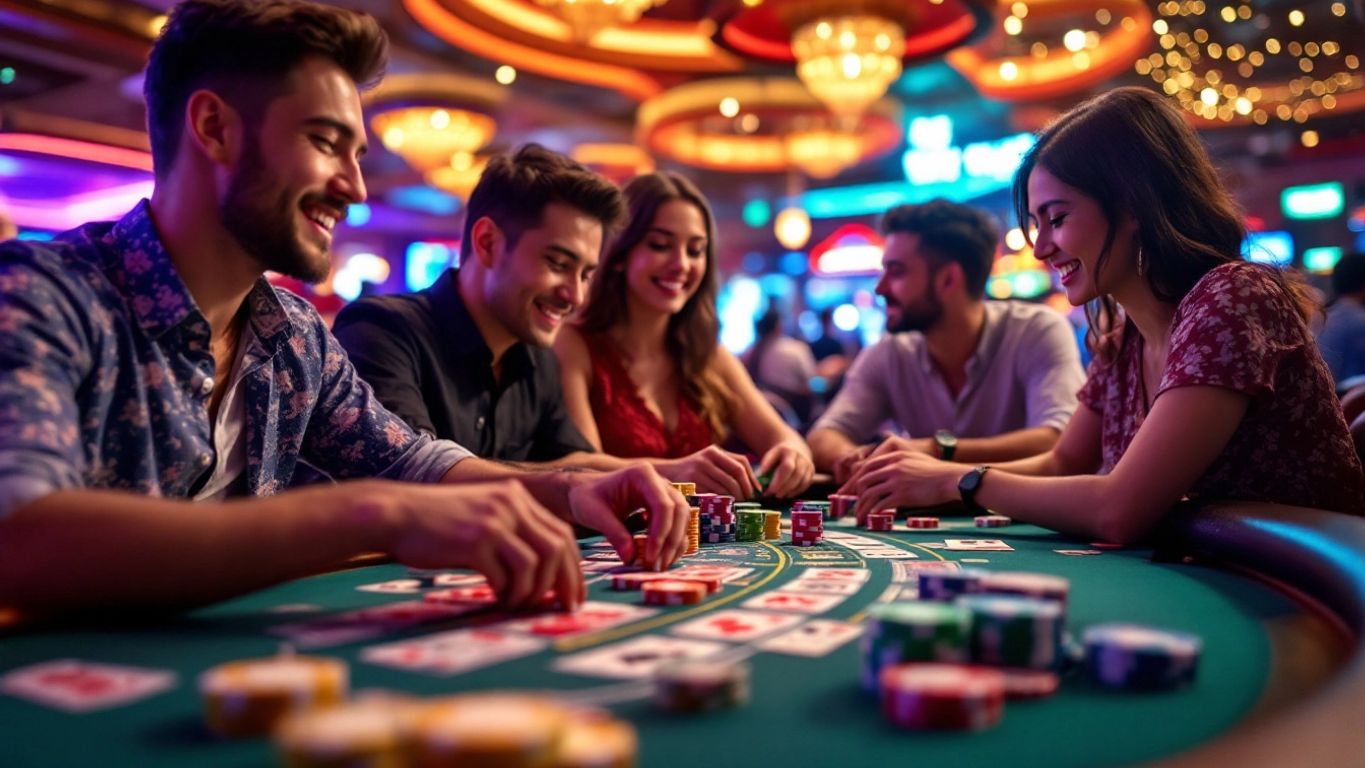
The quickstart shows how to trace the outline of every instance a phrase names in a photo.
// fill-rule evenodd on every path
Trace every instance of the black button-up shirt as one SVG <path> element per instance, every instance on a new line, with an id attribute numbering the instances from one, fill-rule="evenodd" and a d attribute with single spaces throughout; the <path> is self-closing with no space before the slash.
<path id="1" fill-rule="evenodd" d="M 551 350 L 521 343 L 514 344 L 503 357 L 501 381 L 495 381 L 492 370 L 492 354 L 459 295 L 456 269 L 443 274 L 432 287 L 418 293 L 361 298 L 341 310 L 332 331 L 347 351 L 360 376 L 372 386 L 381 403 L 416 429 L 458 442 L 483 458 L 514 460 L 549 461 L 577 451 L 594 451 L 570 420 L 564 406 L 557 359 Z"/>

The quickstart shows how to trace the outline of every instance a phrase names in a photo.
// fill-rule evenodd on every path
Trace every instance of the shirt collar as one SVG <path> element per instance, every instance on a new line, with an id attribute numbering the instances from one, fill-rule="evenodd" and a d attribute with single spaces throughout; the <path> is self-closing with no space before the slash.
<path id="1" fill-rule="evenodd" d="M 492 359 L 492 353 L 459 292 L 458 268 L 452 268 L 445 273 L 428 289 L 433 313 L 452 352 L 458 356 L 476 356 L 486 364 Z M 505 370 L 518 365 L 524 365 L 534 369 L 536 363 L 535 356 L 530 354 L 525 343 L 517 342 L 508 349 L 504 357 L 503 365 Z"/>
<path id="2" fill-rule="evenodd" d="M 104 240 L 112 249 L 111 261 L 115 282 L 127 299 L 140 325 L 153 337 L 157 337 L 189 320 L 199 326 L 192 329 L 195 333 L 208 334 L 207 324 L 189 291 L 177 272 L 160 238 L 151 215 L 149 202 L 144 199 L 110 229 Z M 273 352 L 295 331 L 294 325 L 275 290 L 265 278 L 260 277 L 247 296 L 249 321 L 256 336 L 265 347 Z"/>

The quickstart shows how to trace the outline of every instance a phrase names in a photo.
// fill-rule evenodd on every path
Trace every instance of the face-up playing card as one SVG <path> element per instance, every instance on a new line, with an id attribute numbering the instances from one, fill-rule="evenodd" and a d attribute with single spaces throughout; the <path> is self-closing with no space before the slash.
<path id="1" fill-rule="evenodd" d="M 445 604 L 418 601 L 410 601 L 383 605 L 276 626 L 268 630 L 271 634 L 286 637 L 299 648 L 318 648 L 361 641 L 424 624 L 448 620 L 482 607 L 475 603 Z"/>
<path id="2" fill-rule="evenodd" d="M 651 635 L 646 635 L 604 647 L 560 658 L 552 666 L 558 671 L 589 676 L 628 679 L 650 677 L 661 663 L 674 660 L 704 658 L 725 650 L 729 647 L 721 643 Z"/>
<path id="3" fill-rule="evenodd" d="M 782 592 L 833 595 L 851 595 L 857 593 L 862 587 L 862 583 L 854 581 L 822 580 L 816 579 L 798 579 L 787 582 L 775 591 Z"/>
<path id="4" fill-rule="evenodd" d="M 756 611 L 733 609 L 705 615 L 674 627 L 672 632 L 678 635 L 735 642 L 747 642 L 797 624 L 801 621 L 800 615 L 765 613 Z"/>
<path id="5" fill-rule="evenodd" d="M 915 559 L 918 557 L 915 553 L 904 550 L 892 548 L 887 548 L 883 549 L 871 549 L 860 552 L 861 556 L 868 559 L 890 559 L 894 560 Z"/>
<path id="6" fill-rule="evenodd" d="M 945 544 L 947 549 L 951 551 L 1013 551 L 1013 548 L 1002 540 L 994 539 L 946 539 Z"/>
<path id="7" fill-rule="evenodd" d="M 546 641 L 496 628 L 476 628 L 439 633 L 412 640 L 385 644 L 364 649 L 360 656 L 364 661 L 383 666 L 436 675 L 453 675 L 537 652 L 546 646 Z"/>
<path id="8" fill-rule="evenodd" d="M 914 562 L 896 561 L 891 564 L 893 570 L 892 583 L 918 582 L 918 572 L 925 570 L 960 570 L 960 566 L 955 562 L 933 560 Z"/>
<path id="9" fill-rule="evenodd" d="M 554 613 L 499 623 L 498 628 L 513 632 L 522 632 L 544 637 L 562 638 L 592 632 L 635 621 L 658 613 L 657 609 L 621 603 L 587 601 L 575 613 Z"/>
<path id="10" fill-rule="evenodd" d="M 742 607 L 758 610 L 768 610 L 804 614 L 817 614 L 825 612 L 836 606 L 844 600 L 844 596 L 836 594 L 816 594 L 774 591 L 753 597 L 743 603 Z"/>
<path id="11" fill-rule="evenodd" d="M 794 629 L 761 642 L 758 646 L 761 650 L 792 655 L 815 657 L 824 656 L 862 634 L 862 627 L 839 621 L 813 619 Z"/>
<path id="12" fill-rule="evenodd" d="M 73 659 L 61 659 L 28 666 L 10 672 L 0 679 L 0 690 L 8 694 L 71 713 L 81 713 L 124 705 L 174 687 L 176 676 L 173 672 L 81 661 Z"/>
<path id="13" fill-rule="evenodd" d="M 1093 556 L 1102 554 L 1101 550 L 1089 549 L 1080 550 L 1082 549 L 1056 549 L 1055 552 L 1059 554 L 1070 556 Z"/>
<path id="14" fill-rule="evenodd" d="M 859 583 L 866 582 L 870 577 L 870 573 L 867 569 L 853 568 L 810 567 L 803 570 L 797 580 L 848 581 Z"/>
<path id="15" fill-rule="evenodd" d="M 754 572 L 755 568 L 747 567 L 715 566 L 701 565 L 687 565 L 665 572 L 665 576 L 674 577 L 719 578 L 725 583 L 732 583 Z"/>

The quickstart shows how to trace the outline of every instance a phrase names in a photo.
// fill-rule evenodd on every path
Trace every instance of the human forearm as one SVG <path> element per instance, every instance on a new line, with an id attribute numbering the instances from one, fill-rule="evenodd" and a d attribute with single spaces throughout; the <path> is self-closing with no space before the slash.
<path id="1" fill-rule="evenodd" d="M 235 502 L 193 504 L 108 491 L 64 491 L 39 499 L 0 521 L 0 592 L 11 605 L 26 613 L 47 614 L 95 609 L 172 610 L 206 603 L 331 568 L 358 554 L 385 548 L 387 516 L 383 483 L 369 482 L 305 489 L 266 499 Z"/>
<path id="2" fill-rule="evenodd" d="M 510 480 L 519 481 L 540 504 L 562 519 L 572 520 L 567 494 L 571 491 L 576 468 L 524 462 L 507 462 L 476 458 L 467 458 L 457 463 L 444 475 L 443 483 L 471 483 Z"/>
<path id="3" fill-rule="evenodd" d="M 808 436 L 807 441 L 816 467 L 823 471 L 832 472 L 840 459 L 858 447 L 848 436 L 837 430 L 826 428 L 813 430 Z"/>
<path id="4" fill-rule="evenodd" d="M 993 463 L 1010 461 L 1032 457 L 1049 451 L 1057 442 L 1060 433 L 1055 429 L 1048 427 L 1035 427 L 1005 433 L 989 437 L 971 438 L 959 438 L 952 460 L 956 462 L 971 464 Z"/>

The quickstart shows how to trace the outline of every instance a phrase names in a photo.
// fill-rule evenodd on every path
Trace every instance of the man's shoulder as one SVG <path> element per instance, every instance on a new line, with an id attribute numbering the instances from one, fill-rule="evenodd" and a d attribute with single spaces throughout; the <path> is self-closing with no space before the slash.
<path id="1" fill-rule="evenodd" d="M 345 306 L 336 316 L 332 329 L 341 338 L 345 330 L 353 326 L 362 324 L 377 328 L 391 334 L 414 335 L 426 335 L 432 323 L 432 314 L 430 298 L 427 294 L 419 292 L 362 297 Z"/>
<path id="2" fill-rule="evenodd" d="M 101 292 L 110 286 L 103 266 L 108 254 L 107 247 L 102 246 L 101 236 L 113 225 L 107 223 L 86 225 L 47 241 L 15 240 L 0 242 L 0 288 L 6 295 L 17 295 L 26 292 L 56 290 L 76 300 L 87 300 L 90 294 Z"/>
<path id="3" fill-rule="evenodd" d="M 994 311 L 1004 333 L 1020 336 L 1020 343 L 1031 343 L 1044 344 L 1050 341 L 1043 332 L 1050 327 L 1069 329 L 1071 324 L 1061 313 L 1046 305 L 1014 300 L 987 301 L 988 311 Z"/>

